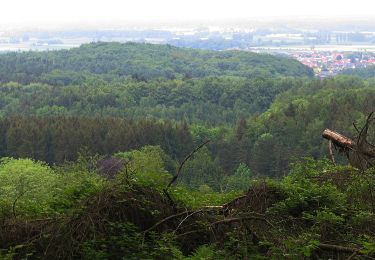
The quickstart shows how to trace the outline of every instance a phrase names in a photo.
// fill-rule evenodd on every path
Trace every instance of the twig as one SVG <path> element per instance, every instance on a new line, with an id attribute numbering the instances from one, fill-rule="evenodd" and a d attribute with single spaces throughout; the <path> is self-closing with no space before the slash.
<path id="1" fill-rule="evenodd" d="M 190 158 L 204 146 L 211 141 L 209 140 L 207 140 L 193 150 L 182 162 L 179 166 L 178 170 L 176 174 L 172 179 L 165 190 L 169 190 L 167 189 L 176 181 L 179 176 L 184 165 Z"/>
<path id="2" fill-rule="evenodd" d="M 198 230 L 194 230 L 188 231 L 184 233 L 178 234 L 177 237 L 185 236 L 193 233 L 203 232 L 207 231 L 204 229 L 200 229 Z"/>
<path id="3" fill-rule="evenodd" d="M 179 176 L 184 165 L 191 157 L 205 145 L 209 142 L 211 141 L 209 140 L 207 140 L 193 150 L 182 162 L 179 166 L 179 167 L 176 174 L 169 183 L 165 189 L 163 189 L 163 192 L 166 196 L 172 205 L 174 210 L 176 211 L 176 207 L 175 203 L 171 197 L 168 192 L 168 190 L 172 184 L 176 181 Z"/>
<path id="4" fill-rule="evenodd" d="M 220 224 L 225 224 L 234 222 L 238 222 L 240 221 L 253 219 L 254 220 L 260 220 L 264 221 L 268 224 L 275 228 L 272 223 L 271 223 L 266 219 L 262 217 L 252 216 L 246 216 L 242 217 L 238 217 L 228 218 L 221 220 L 215 222 L 210 225 L 214 225 L 213 226 Z"/>
<path id="5" fill-rule="evenodd" d="M 368 116 L 366 120 L 366 122 L 364 126 L 361 130 L 358 137 L 357 144 L 358 146 L 362 148 L 363 144 L 366 142 L 368 130 L 369 129 L 369 125 L 373 119 L 372 120 L 372 116 L 374 112 L 371 112 Z"/>
<path id="6" fill-rule="evenodd" d="M 189 214 L 181 221 L 180 222 L 176 228 L 173 232 L 174 233 L 178 230 L 183 223 L 190 217 L 198 213 L 202 212 L 202 208 L 201 210 L 198 210 L 193 212 Z"/>
<path id="7" fill-rule="evenodd" d="M 195 211 L 191 211 L 187 210 L 183 212 L 178 213 L 173 215 L 171 215 L 163 219 L 156 223 L 152 226 L 143 232 L 146 233 L 147 233 L 154 229 L 160 225 L 168 221 L 168 220 L 176 218 L 181 216 L 185 214 L 188 214 L 189 217 L 195 214 L 202 212 L 208 212 L 216 210 L 222 210 L 223 207 L 221 206 L 207 206 Z M 185 219 L 184 222 L 186 219 L 185 217 Z"/>

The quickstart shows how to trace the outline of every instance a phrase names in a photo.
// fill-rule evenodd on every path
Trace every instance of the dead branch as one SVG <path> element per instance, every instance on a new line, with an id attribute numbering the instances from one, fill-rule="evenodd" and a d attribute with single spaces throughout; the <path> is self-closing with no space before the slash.
<path id="1" fill-rule="evenodd" d="M 359 249 L 355 248 L 346 247 L 342 246 L 328 244 L 322 243 L 320 243 L 319 246 L 319 248 L 326 250 L 330 250 L 334 251 L 350 253 L 355 253 L 353 252 L 359 253 Z"/>
<path id="2" fill-rule="evenodd" d="M 186 233 L 178 234 L 177 237 L 180 237 L 192 234 L 194 233 L 205 232 L 207 231 L 204 229 L 198 229 L 200 230 L 195 230 L 184 232 Z"/>
<path id="3" fill-rule="evenodd" d="M 180 164 L 176 174 L 169 183 L 165 189 L 163 189 L 163 192 L 166 196 L 175 210 L 176 210 L 176 206 L 174 201 L 171 197 L 168 192 L 168 190 L 172 184 L 176 181 L 179 176 L 184 165 L 190 158 L 204 146 L 211 141 L 209 140 L 207 140 L 193 150 Z"/>
<path id="4" fill-rule="evenodd" d="M 341 152 L 344 152 L 348 158 L 351 165 L 358 168 L 362 170 L 366 170 L 366 169 L 374 166 L 375 152 L 375 146 L 367 141 L 369 127 L 371 122 L 375 120 L 372 116 L 374 115 L 374 111 L 368 115 L 368 116 L 364 125 L 360 130 L 354 122 L 353 125 L 358 134 L 356 141 L 343 135 L 329 129 L 325 129 L 323 132 L 322 137 L 330 141 L 329 147 L 329 151 L 331 159 L 334 162 L 332 147 L 332 143 L 337 147 L 339 147 Z"/>
<path id="5" fill-rule="evenodd" d="M 149 232 L 157 227 L 171 219 L 179 217 L 185 214 L 190 214 L 188 213 L 192 211 L 183 211 L 185 212 L 181 212 L 167 217 L 163 219 L 156 223 L 152 226 L 146 230 L 145 229 L 144 234 L 148 233 Z"/>
<path id="6" fill-rule="evenodd" d="M 260 220 L 265 222 L 274 228 L 273 224 L 269 222 L 266 218 L 258 216 L 245 216 L 241 217 L 238 217 L 226 218 L 212 223 L 211 225 L 214 226 L 221 224 L 226 224 L 234 222 L 240 222 L 246 220 Z"/>
<path id="7" fill-rule="evenodd" d="M 193 150 L 189 155 L 185 157 L 185 158 L 179 166 L 179 167 L 175 176 L 174 176 L 170 182 L 167 186 L 166 190 L 176 181 L 179 176 L 184 165 L 190 158 L 204 146 L 211 141 L 209 140 L 207 140 Z"/>
<path id="8" fill-rule="evenodd" d="M 143 232 L 145 233 L 145 234 L 149 232 L 162 224 L 172 219 L 177 218 L 186 214 L 187 214 L 188 217 L 190 217 L 198 213 L 205 212 L 215 211 L 220 210 L 220 211 L 224 208 L 221 206 L 208 206 L 199 209 L 195 211 L 187 210 L 183 212 L 178 213 L 167 217 L 163 219 L 156 223 L 152 226 Z M 186 216 L 182 222 L 186 221 Z"/>
<path id="9" fill-rule="evenodd" d="M 355 147 L 355 142 L 349 138 L 345 136 L 333 131 L 329 129 L 325 129 L 323 132 L 322 136 L 326 139 L 331 141 L 337 146 L 341 148 L 351 149 Z"/>

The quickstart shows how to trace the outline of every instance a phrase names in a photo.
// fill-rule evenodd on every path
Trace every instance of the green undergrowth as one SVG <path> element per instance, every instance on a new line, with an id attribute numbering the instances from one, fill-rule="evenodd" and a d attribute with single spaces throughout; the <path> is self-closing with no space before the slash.
<path id="1" fill-rule="evenodd" d="M 342 259 L 354 254 L 358 258 L 375 256 L 374 226 L 375 222 L 375 201 L 373 197 L 375 184 L 374 169 L 363 172 L 348 166 L 334 166 L 330 161 L 308 159 L 293 165 L 289 175 L 279 180 L 253 178 L 249 182 L 247 190 L 215 191 L 208 185 L 203 184 L 196 190 L 179 183 L 165 190 L 173 175 L 166 169 L 170 158 L 165 158 L 159 147 L 146 147 L 142 149 L 118 154 L 104 163 L 99 156 L 81 156 L 78 161 L 59 166 L 50 166 L 33 160 L 5 158 L 0 162 L 0 208 L 1 212 L 0 233 L 0 259 L 41 259 L 45 258 L 80 259 L 293 259 Z M 115 175 L 108 174 L 120 161 L 123 165 Z M 240 172 L 246 172 L 245 165 Z"/>

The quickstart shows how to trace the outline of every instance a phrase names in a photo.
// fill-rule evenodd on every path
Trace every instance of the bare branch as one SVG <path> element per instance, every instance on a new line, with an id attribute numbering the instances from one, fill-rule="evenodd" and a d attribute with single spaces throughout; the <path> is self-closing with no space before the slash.
<path id="1" fill-rule="evenodd" d="M 167 186 L 166 190 L 176 181 L 179 176 L 184 165 L 190 158 L 204 146 L 211 141 L 209 140 L 207 140 L 193 150 L 190 154 L 186 157 L 185 158 L 180 165 L 176 174 L 172 179 L 168 185 Z"/>

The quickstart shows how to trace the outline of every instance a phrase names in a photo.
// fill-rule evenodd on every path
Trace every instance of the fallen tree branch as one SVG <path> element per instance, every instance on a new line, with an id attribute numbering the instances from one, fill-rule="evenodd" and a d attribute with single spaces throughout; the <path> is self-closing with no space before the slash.
<path id="1" fill-rule="evenodd" d="M 183 212 L 178 213 L 173 215 L 171 215 L 159 221 L 152 226 L 143 232 L 145 233 L 145 234 L 149 232 L 167 221 L 172 219 L 177 218 L 186 214 L 187 214 L 188 217 L 192 216 L 198 213 L 204 212 L 208 212 L 216 210 L 221 210 L 224 208 L 221 206 L 206 206 L 208 207 L 204 207 L 195 211 L 187 210 Z M 185 217 L 183 221 L 186 221 L 187 218 Z"/>
<path id="2" fill-rule="evenodd" d="M 345 136 L 333 131 L 329 129 L 325 129 L 323 132 L 322 137 L 333 142 L 335 145 L 341 148 L 347 148 L 351 149 L 355 147 L 356 146 L 355 142 L 351 139 Z"/>
<path id="3" fill-rule="evenodd" d="M 336 251 L 341 252 L 352 253 L 356 252 L 354 253 L 360 254 L 359 249 L 355 248 L 346 247 L 337 245 L 326 244 L 324 243 L 320 243 L 318 247 L 321 249 Z"/>
<path id="4" fill-rule="evenodd" d="M 144 235 L 145 234 L 154 229 L 160 225 L 166 222 L 171 219 L 181 216 L 185 214 L 190 214 L 188 213 L 192 211 L 183 211 L 185 212 L 181 212 L 167 217 L 163 219 L 156 223 L 152 226 L 146 230 L 144 231 Z"/>
<path id="5" fill-rule="evenodd" d="M 263 217 L 257 216 L 245 216 L 241 217 L 237 217 L 227 218 L 211 223 L 212 227 L 213 226 L 221 224 L 226 224 L 234 222 L 239 222 L 245 220 L 260 220 L 265 222 L 272 227 L 275 228 L 273 224 L 268 221 L 268 220 Z"/>
<path id="6" fill-rule="evenodd" d="M 325 129 L 322 134 L 322 137 L 329 140 L 329 154 L 333 163 L 335 163 L 332 148 L 332 144 L 333 144 L 340 149 L 340 152 L 344 152 L 348 159 L 350 164 L 358 169 L 365 170 L 371 167 L 374 167 L 375 155 L 375 146 L 367 141 L 369 127 L 371 122 L 375 120 L 372 116 L 374 115 L 374 111 L 368 115 L 368 116 L 364 125 L 360 130 L 354 122 L 353 125 L 356 131 L 357 131 L 358 137 L 354 140 L 336 132 L 329 129 Z"/>

